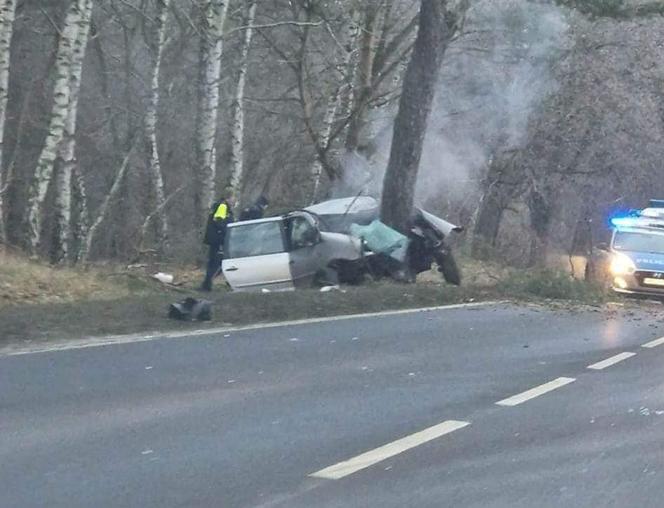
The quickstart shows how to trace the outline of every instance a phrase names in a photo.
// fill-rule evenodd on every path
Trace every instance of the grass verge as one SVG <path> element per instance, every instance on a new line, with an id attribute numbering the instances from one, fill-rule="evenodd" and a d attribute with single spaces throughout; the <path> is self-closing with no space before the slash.
<path id="1" fill-rule="evenodd" d="M 500 281 L 495 288 L 500 292 L 513 298 L 532 298 L 554 300 L 563 300 L 591 304 L 599 304 L 605 302 L 607 298 L 607 293 L 601 286 L 572 278 L 566 273 L 559 271 L 546 269 L 513 272 L 511 276 Z"/>
<path id="2" fill-rule="evenodd" d="M 177 285 L 164 285 L 151 277 L 158 267 L 98 267 L 86 270 L 56 269 L 19 258 L 5 256 L 0 265 L 0 346 L 23 344 L 105 335 L 239 325 L 432 306 L 493 299 L 572 302 L 597 305 L 605 300 L 605 293 L 599 288 L 572 279 L 566 274 L 550 270 L 522 271 L 466 260 L 461 263 L 466 283 L 460 288 L 442 284 L 438 274 L 424 274 L 418 284 L 406 285 L 389 282 L 376 282 L 324 293 L 316 290 L 307 290 L 283 293 L 231 293 L 220 283 L 211 294 L 200 294 L 195 289 L 201 274 L 187 267 L 161 267 L 175 275 Z M 201 297 L 213 301 L 213 321 L 206 323 L 187 323 L 166 319 L 168 305 L 187 296 Z"/>
<path id="3" fill-rule="evenodd" d="M 96 300 L 50 304 L 38 304 L 0 308 L 0 346 L 12 343 L 33 342 L 101 335 L 164 330 L 180 330 L 292 320 L 308 318 L 433 306 L 462 302 L 478 296 L 478 291 L 460 288 L 451 288 L 430 284 L 411 286 L 392 284 L 373 284 L 368 286 L 347 288 L 343 292 L 335 291 L 324 293 L 313 290 L 307 290 L 285 293 L 237 293 L 219 292 L 203 296 L 213 301 L 213 321 L 190 323 L 170 320 L 166 318 L 168 304 L 180 299 L 184 295 L 162 294 L 147 294 L 114 300 Z"/>

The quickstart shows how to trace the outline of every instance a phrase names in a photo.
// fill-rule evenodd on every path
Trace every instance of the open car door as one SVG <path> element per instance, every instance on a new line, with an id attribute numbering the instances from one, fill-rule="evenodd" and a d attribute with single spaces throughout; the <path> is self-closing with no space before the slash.
<path id="1" fill-rule="evenodd" d="M 295 212 L 286 219 L 285 227 L 290 253 L 290 269 L 295 287 L 311 287 L 320 271 L 326 269 L 322 262 L 322 239 L 315 220 L 309 213 Z"/>
<path id="2" fill-rule="evenodd" d="M 294 289 L 290 268 L 290 257 L 287 251 L 282 220 L 279 218 L 235 223 L 228 226 L 225 242 L 225 258 L 222 264 L 222 270 L 225 278 L 232 288 L 239 291 L 247 291 L 264 289 L 275 290 L 281 290 Z"/>

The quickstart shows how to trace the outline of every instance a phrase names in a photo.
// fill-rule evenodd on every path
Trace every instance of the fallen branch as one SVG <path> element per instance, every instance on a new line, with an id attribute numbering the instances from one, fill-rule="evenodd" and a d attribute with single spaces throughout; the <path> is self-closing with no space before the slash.
<path id="1" fill-rule="evenodd" d="M 266 24 L 253 24 L 245 26 L 241 26 L 237 27 L 232 30 L 228 31 L 224 36 L 224 39 L 235 33 L 239 31 L 247 30 L 249 29 L 256 30 L 272 28 L 276 28 L 284 26 L 311 27 L 317 27 L 322 25 L 323 21 L 315 22 L 281 21 L 283 22 L 278 22 Z"/>
<path id="2" fill-rule="evenodd" d="M 191 184 L 189 182 L 182 185 L 172 193 L 157 207 L 151 213 L 147 215 L 141 227 L 141 231 L 138 244 L 140 247 L 139 252 L 143 250 L 143 243 L 147 234 L 147 231 L 152 221 L 158 214 L 163 212 L 175 197 L 179 194 L 186 188 Z"/>
<path id="3" fill-rule="evenodd" d="M 99 210 L 99 212 L 95 221 L 88 231 L 85 241 L 82 246 L 82 251 L 78 257 L 85 263 L 89 261 L 90 250 L 97 231 L 99 227 L 105 219 L 110 205 L 119 192 L 128 169 L 130 157 L 133 152 L 133 144 L 125 157 L 117 173 L 110 191 L 104 200 Z"/>

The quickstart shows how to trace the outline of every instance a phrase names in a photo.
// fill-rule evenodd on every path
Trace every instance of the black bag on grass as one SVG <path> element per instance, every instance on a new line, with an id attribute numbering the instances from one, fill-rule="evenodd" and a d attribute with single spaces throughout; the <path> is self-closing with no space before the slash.
<path id="1" fill-rule="evenodd" d="M 184 321 L 207 321 L 211 320 L 211 302 L 206 300 L 200 300 L 189 297 L 180 302 L 171 304 L 169 307 L 169 318 Z"/>

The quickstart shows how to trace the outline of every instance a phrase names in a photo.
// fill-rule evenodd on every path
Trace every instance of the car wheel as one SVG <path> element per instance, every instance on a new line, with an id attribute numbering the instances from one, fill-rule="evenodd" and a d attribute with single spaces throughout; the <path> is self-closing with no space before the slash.
<path id="1" fill-rule="evenodd" d="M 440 251 L 436 257 L 436 261 L 438 264 L 438 270 L 443 276 L 446 282 L 458 286 L 461 284 L 461 273 L 453 256 L 449 250 L 445 249 Z"/>
<path id="2" fill-rule="evenodd" d="M 358 261 L 338 260 L 333 266 L 334 270 L 337 275 L 339 282 L 346 284 L 357 285 L 361 284 L 364 280 L 366 270 L 364 261 Z"/>

